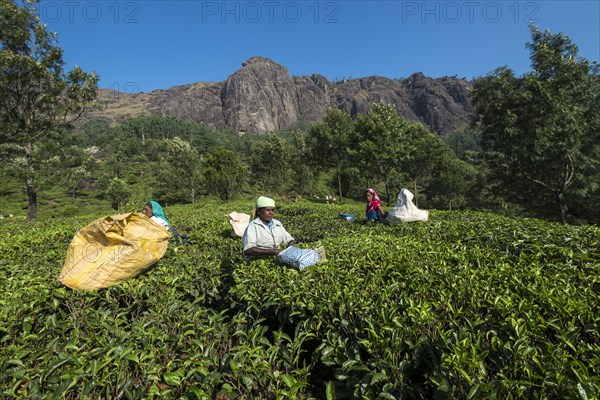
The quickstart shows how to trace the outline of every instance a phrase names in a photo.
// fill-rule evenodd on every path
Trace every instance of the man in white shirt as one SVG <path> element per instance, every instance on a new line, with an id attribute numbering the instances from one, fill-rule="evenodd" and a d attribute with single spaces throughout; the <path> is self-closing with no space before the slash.
<path id="1" fill-rule="evenodd" d="M 247 261 L 262 256 L 277 256 L 278 261 L 287 265 L 295 267 L 301 270 L 309 266 L 325 260 L 325 250 L 322 246 L 316 249 L 301 249 L 294 246 L 295 242 L 294 238 L 286 231 L 281 222 L 273 218 L 275 211 L 275 204 L 274 200 L 266 197 L 259 197 L 256 202 L 256 206 L 253 212 L 254 219 L 248 225 L 242 238 L 243 251 Z M 286 246 L 284 250 L 280 249 L 282 245 Z"/>
<path id="2" fill-rule="evenodd" d="M 278 255 L 281 251 L 281 245 L 292 246 L 295 242 L 294 238 L 290 235 L 279 221 L 273 218 L 275 211 L 275 204 L 274 200 L 266 197 L 259 197 L 253 214 L 256 218 L 249 223 L 242 237 L 243 249 L 244 254 L 251 257 L 255 256 Z"/>

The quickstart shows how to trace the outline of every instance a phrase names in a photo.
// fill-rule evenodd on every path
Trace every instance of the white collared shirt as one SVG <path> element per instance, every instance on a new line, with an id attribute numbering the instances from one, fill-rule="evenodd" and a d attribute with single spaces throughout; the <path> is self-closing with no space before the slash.
<path id="1" fill-rule="evenodd" d="M 286 245 L 294 239 L 284 228 L 280 221 L 272 218 L 272 226 L 270 230 L 261 220 L 259 217 L 250 222 L 245 230 L 242 239 L 244 253 L 248 249 L 255 247 L 262 248 L 278 248 L 282 244 Z"/>

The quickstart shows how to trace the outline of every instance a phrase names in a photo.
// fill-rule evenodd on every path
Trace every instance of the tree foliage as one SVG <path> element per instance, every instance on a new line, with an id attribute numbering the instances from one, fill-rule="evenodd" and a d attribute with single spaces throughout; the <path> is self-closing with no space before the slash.
<path id="1" fill-rule="evenodd" d="M 513 198 L 525 203 L 542 203 L 551 201 L 555 204 L 557 219 L 566 224 L 571 191 L 574 183 L 598 170 L 598 161 L 593 159 L 593 152 L 599 141 L 599 87 L 598 65 L 578 56 L 577 48 L 566 35 L 540 31 L 531 26 L 532 42 L 528 44 L 532 70 L 519 79 L 510 69 L 503 67 L 476 82 L 472 97 L 478 116 L 478 126 L 482 134 L 482 147 L 493 161 L 491 168 L 500 179 L 504 181 Z"/>
<path id="2" fill-rule="evenodd" d="M 404 118 L 400 117 L 392 106 L 384 103 L 379 103 L 374 105 L 366 115 L 360 115 L 356 118 L 354 135 L 351 154 L 363 172 L 365 184 L 370 185 L 374 182 L 381 181 L 385 187 L 388 205 L 391 201 L 391 188 L 390 180 L 392 173 L 400 171 L 410 152 L 409 125 Z"/>
<path id="3" fill-rule="evenodd" d="M 481 153 L 481 134 L 477 131 L 456 131 L 450 133 L 443 138 L 448 146 L 459 159 L 465 160 L 469 159 L 473 153 Z"/>
<path id="4" fill-rule="evenodd" d="M 417 123 L 409 126 L 407 131 L 406 146 L 407 154 L 404 155 L 404 161 L 402 166 L 402 170 L 410 181 L 412 181 L 412 189 L 415 196 L 415 202 L 418 206 L 418 192 L 417 185 L 418 181 L 423 181 L 431 179 L 432 175 L 436 172 L 436 168 L 449 162 L 451 158 L 450 151 L 445 143 L 437 136 L 425 129 L 423 125 Z M 402 188 L 395 188 L 398 191 Z"/>
<path id="5" fill-rule="evenodd" d="M 241 191 L 246 179 L 247 172 L 240 159 L 236 153 L 228 149 L 221 147 L 217 147 L 211 152 L 205 155 L 202 160 L 202 166 L 204 177 L 208 191 L 219 196 L 219 198 L 225 201 L 235 198 Z"/>
<path id="6" fill-rule="evenodd" d="M 267 192 L 267 188 L 273 188 L 281 195 L 285 195 L 288 188 L 288 183 L 292 174 L 291 168 L 294 156 L 293 150 L 287 141 L 281 137 L 275 134 L 270 134 L 263 140 L 254 144 L 251 158 L 252 178 L 259 186 L 263 192 Z"/>
<path id="7" fill-rule="evenodd" d="M 109 199 L 114 210 L 118 210 L 120 208 L 129 200 L 131 195 L 131 191 L 129 185 L 122 180 L 115 177 L 110 180 L 108 184 L 104 193 L 105 197 Z"/>
<path id="8" fill-rule="evenodd" d="M 28 220 L 35 220 L 37 211 L 37 187 L 35 181 L 34 147 L 36 143 L 50 132 L 73 122 L 96 97 L 97 79 L 96 74 L 84 72 L 79 66 L 66 73 L 61 49 L 57 44 L 55 35 L 47 31 L 45 25 L 41 24 L 36 14 L 35 1 L 17 2 L 13 0 L 0 0 L 0 144 L 7 145 L 14 157 L 24 157 L 21 169 L 29 200 Z"/>
<path id="9" fill-rule="evenodd" d="M 165 152 L 164 156 L 161 160 L 155 172 L 156 180 L 156 184 L 154 192 L 155 197 L 160 200 L 169 203 L 194 203 L 198 191 L 200 186 L 201 173 L 200 164 L 200 157 L 196 149 L 192 147 L 190 143 L 178 137 L 163 141 Z"/>
<path id="10" fill-rule="evenodd" d="M 349 159 L 348 150 L 354 129 L 352 120 L 350 115 L 338 109 L 329 108 L 322 123 L 313 125 L 309 131 L 309 135 L 311 147 L 311 155 L 316 164 L 322 168 L 330 168 L 334 169 L 336 176 L 338 194 L 341 200 L 343 196 L 342 189 L 342 176 L 344 169 L 349 164 Z"/>
<path id="11" fill-rule="evenodd" d="M 78 190 L 83 180 L 91 177 L 91 173 L 96 163 L 93 157 L 85 153 L 79 146 L 72 145 L 64 150 L 62 158 L 62 167 L 60 170 L 61 179 L 69 190 L 73 199 L 75 198 Z"/>

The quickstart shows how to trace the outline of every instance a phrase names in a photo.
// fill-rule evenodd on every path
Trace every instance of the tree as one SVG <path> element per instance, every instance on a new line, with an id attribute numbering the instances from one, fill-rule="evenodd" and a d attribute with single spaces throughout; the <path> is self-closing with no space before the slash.
<path id="1" fill-rule="evenodd" d="M 60 174 L 62 180 L 69 189 L 70 192 L 73 199 L 76 197 L 76 193 L 84 179 L 91 177 L 91 172 L 95 166 L 96 163 L 93 157 L 90 156 L 78 147 L 73 145 L 65 150 L 61 162 L 61 167 L 57 169 L 59 175 Z"/>
<path id="2" fill-rule="evenodd" d="M 311 164 L 312 153 L 309 137 L 307 131 L 303 130 L 297 122 L 298 127 L 294 127 L 287 136 L 287 140 L 292 150 L 291 156 L 294 161 L 294 168 L 292 168 L 293 191 L 297 194 L 303 195 L 309 192 L 314 192 L 319 181 L 319 177 Z"/>
<path id="3" fill-rule="evenodd" d="M 217 147 L 211 152 L 205 155 L 202 160 L 202 166 L 207 187 L 209 191 L 218 195 L 220 199 L 227 201 L 235 197 L 242 190 L 247 172 L 240 159 L 237 154 L 230 150 L 221 147 Z"/>
<path id="4" fill-rule="evenodd" d="M 146 147 L 149 140 L 156 139 L 160 140 L 171 139 L 178 137 L 189 143 L 201 153 L 208 151 L 218 145 L 221 140 L 220 135 L 218 135 L 206 126 L 190 121 L 171 116 L 145 115 L 126 119 L 121 125 L 120 129 L 125 136 L 137 139 L 142 147 Z"/>
<path id="5" fill-rule="evenodd" d="M 252 152 L 251 160 L 253 175 L 262 185 L 262 191 L 266 192 L 268 188 L 275 188 L 280 195 L 285 195 L 286 189 L 286 183 L 291 175 L 292 151 L 287 141 L 280 137 L 274 134 L 270 134 L 263 140 L 255 145 Z"/>
<path id="6" fill-rule="evenodd" d="M 52 134 L 39 139 L 31 148 L 29 156 L 23 147 L 16 144 L 6 143 L 0 145 L 0 158 L 2 161 L 0 168 L 5 178 L 13 178 L 16 183 L 26 189 L 25 183 L 30 181 L 39 182 L 41 186 L 45 186 L 55 182 L 62 166 L 60 158 L 61 152 L 56 141 L 58 135 L 53 132 Z"/>
<path id="7" fill-rule="evenodd" d="M 408 153 L 404 158 L 402 169 L 408 178 L 412 181 L 415 204 L 418 206 L 417 187 L 417 181 L 424 179 L 433 174 L 435 168 L 445 160 L 449 158 L 450 149 L 446 145 L 439 137 L 426 130 L 423 125 L 417 123 L 409 126 L 408 131 L 407 145 L 406 146 Z"/>
<path id="8" fill-rule="evenodd" d="M 409 125 L 403 118 L 398 115 L 394 107 L 383 103 L 378 103 L 371 108 L 367 115 L 359 115 L 355 122 L 355 135 L 353 141 L 351 154 L 356 162 L 360 165 L 362 170 L 368 172 L 367 179 L 380 179 L 383 183 L 386 191 L 388 205 L 391 200 L 391 192 L 390 179 L 393 172 L 399 172 L 404 161 L 410 156 Z"/>
<path id="9" fill-rule="evenodd" d="M 200 157 L 196 149 L 192 147 L 190 143 L 177 137 L 163 141 L 166 150 L 166 154 L 159 164 L 156 173 L 157 182 L 154 193 L 157 199 L 167 202 L 188 202 L 195 203 L 196 194 L 199 188 L 201 175 L 200 164 Z"/>
<path id="10" fill-rule="evenodd" d="M 130 199 L 131 195 L 131 191 L 129 187 L 125 182 L 118 178 L 114 178 L 109 181 L 104 193 L 105 197 L 111 201 L 111 205 L 114 210 L 118 210 L 122 205 Z"/>
<path id="11" fill-rule="evenodd" d="M 472 205 L 472 197 L 477 180 L 479 171 L 473 166 L 459 159 L 452 154 L 450 150 L 441 154 L 441 157 L 437 160 L 427 192 L 428 203 L 431 207 L 440 208 L 455 209 L 464 208 Z M 481 187 L 477 187 L 478 194 L 481 191 Z"/>
<path id="12" fill-rule="evenodd" d="M 96 98 L 97 78 L 95 74 L 86 73 L 77 66 L 69 72 L 65 72 L 61 48 L 57 45 L 55 34 L 48 32 L 37 16 L 34 0 L 17 3 L 13 0 L 0 0 L 0 145 L 7 145 L 13 152 L 6 151 L 8 157 L 24 155 L 21 177 L 24 181 L 29 201 L 28 221 L 35 220 L 37 212 L 37 189 L 35 178 L 35 146 L 38 141 L 52 131 L 68 125 L 80 116 L 88 105 Z"/>
<path id="13" fill-rule="evenodd" d="M 481 140 L 481 136 L 479 132 L 475 131 L 454 131 L 443 137 L 443 139 L 449 147 L 460 160 L 468 160 L 472 154 L 481 152 L 481 148 L 480 144 Z"/>
<path id="14" fill-rule="evenodd" d="M 113 129 L 110 126 L 106 120 L 95 118 L 84 123 L 77 132 L 78 144 L 84 148 L 93 146 L 100 147 L 106 147 L 112 139 L 114 135 Z"/>
<path id="15" fill-rule="evenodd" d="M 532 71 L 518 79 L 508 67 L 501 67 L 486 77 L 477 80 L 472 97 L 478 116 L 477 123 L 482 135 L 482 147 L 494 161 L 490 167 L 517 199 L 519 192 L 534 196 L 535 203 L 542 203 L 548 199 L 554 202 L 559 222 L 566 223 L 570 191 L 574 182 L 582 176 L 591 176 L 598 168 L 598 160 L 593 160 L 593 150 L 600 137 L 599 101 L 600 83 L 598 64 L 577 56 L 578 52 L 576 45 L 563 33 L 553 34 L 548 31 L 542 32 L 531 26 L 532 42 L 527 44 L 530 54 Z M 521 202 L 528 205 L 532 198 L 521 198 Z"/>
<path id="16" fill-rule="evenodd" d="M 322 123 L 312 126 L 308 133 L 311 140 L 311 153 L 316 163 L 322 168 L 333 168 L 336 174 L 339 198 L 342 200 L 342 174 L 344 169 L 348 164 L 348 149 L 353 132 L 353 123 L 350 115 L 338 109 L 330 108 L 327 112 L 325 117 Z"/>

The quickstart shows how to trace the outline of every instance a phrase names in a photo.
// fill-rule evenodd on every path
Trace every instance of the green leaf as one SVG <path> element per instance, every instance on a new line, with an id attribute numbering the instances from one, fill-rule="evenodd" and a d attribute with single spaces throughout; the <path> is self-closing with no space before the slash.
<path id="1" fill-rule="evenodd" d="M 291 388 L 296 384 L 297 380 L 292 376 L 287 374 L 283 374 L 281 377 L 281 378 L 286 385 L 290 388 Z"/>
<path id="2" fill-rule="evenodd" d="M 240 376 L 240 377 L 243 383 L 246 387 L 249 390 L 253 388 L 254 384 L 254 379 L 251 377 L 247 375 L 244 374 Z"/>
<path id="3" fill-rule="evenodd" d="M 171 386 L 180 386 L 181 382 L 181 377 L 179 373 L 177 372 L 166 372 L 164 375 L 164 379 L 165 383 Z"/>
<path id="4" fill-rule="evenodd" d="M 588 396 L 585 390 L 581 384 L 581 383 L 578 382 L 577 385 L 577 389 L 580 396 L 582 400 L 588 400 Z"/>
<path id="5" fill-rule="evenodd" d="M 480 392 L 480 385 L 478 384 L 473 386 L 472 386 L 467 396 L 466 400 L 469 400 L 476 399 L 478 395 Z"/>
<path id="6" fill-rule="evenodd" d="M 335 388 L 332 381 L 329 381 L 326 386 L 326 399 L 329 400 L 335 400 L 336 398 L 336 393 Z"/>
<path id="7" fill-rule="evenodd" d="M 136 353 L 129 353 L 123 357 L 127 360 L 135 362 L 137 364 L 139 364 L 140 363 L 139 358 Z"/>
<path id="8" fill-rule="evenodd" d="M 373 385 L 374 385 L 382 381 L 386 381 L 388 378 L 386 374 L 381 372 L 377 373 L 376 373 L 372 376 L 370 384 Z"/>

